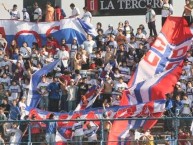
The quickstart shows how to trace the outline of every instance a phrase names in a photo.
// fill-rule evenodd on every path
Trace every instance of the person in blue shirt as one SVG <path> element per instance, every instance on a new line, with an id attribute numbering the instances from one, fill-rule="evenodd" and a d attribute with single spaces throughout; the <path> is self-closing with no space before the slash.
<path id="1" fill-rule="evenodd" d="M 50 114 L 48 119 L 51 120 L 49 122 L 45 122 L 46 126 L 46 141 L 48 145 L 55 145 L 55 141 L 57 126 L 57 122 L 51 121 L 54 120 L 54 115 L 55 117 L 54 113 L 52 113 Z"/>
<path id="2" fill-rule="evenodd" d="M 21 113 L 19 107 L 17 106 L 17 102 L 18 101 L 14 100 L 13 99 L 12 104 L 10 108 L 9 119 L 14 120 L 19 120 L 20 118 Z"/>
<path id="3" fill-rule="evenodd" d="M 60 90 L 60 85 L 58 81 L 58 77 L 54 77 L 53 80 L 53 82 L 48 85 L 47 89 L 49 93 L 49 111 L 58 112 L 59 110 L 60 93 L 61 89 Z"/>

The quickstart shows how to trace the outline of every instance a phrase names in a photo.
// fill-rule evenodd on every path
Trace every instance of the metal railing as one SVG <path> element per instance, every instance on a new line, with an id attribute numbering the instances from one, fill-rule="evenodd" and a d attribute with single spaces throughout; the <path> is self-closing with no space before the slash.
<path id="1" fill-rule="evenodd" d="M 34 122 L 38 122 L 42 124 L 42 133 L 38 136 L 42 139 L 39 143 L 45 143 L 45 129 L 46 129 L 44 125 L 46 122 L 53 122 L 64 123 L 69 122 L 67 123 L 78 121 L 82 121 L 86 122 L 90 121 L 95 122 L 100 122 L 100 129 L 96 132 L 98 139 L 96 142 L 96 145 L 104 145 L 108 144 L 109 145 L 110 142 L 118 142 L 121 144 L 120 142 L 124 142 L 131 141 L 126 139 L 124 140 L 108 140 L 108 142 L 106 142 L 107 139 L 105 138 L 104 127 L 104 122 L 109 121 L 113 123 L 115 121 L 120 121 L 120 123 L 123 121 L 129 121 L 136 120 L 134 121 L 141 120 L 158 120 L 158 122 L 162 122 L 162 124 L 167 121 L 171 121 L 172 127 L 173 129 L 168 133 L 164 136 L 169 138 L 168 139 L 164 138 L 163 135 L 164 130 L 164 126 L 163 125 L 163 130 L 159 129 L 157 131 L 153 131 L 157 128 L 152 128 L 152 136 L 153 134 L 154 138 L 153 142 L 158 145 L 158 144 L 162 144 L 164 142 L 172 142 L 177 145 L 179 141 L 182 141 L 182 139 L 179 140 L 179 134 L 178 130 L 180 129 L 180 123 L 178 122 L 185 121 L 192 121 L 193 117 L 167 117 L 157 118 L 151 117 L 153 118 L 129 118 L 121 119 L 123 118 L 111 119 L 85 119 L 59 120 L 26 120 L 10 121 L 12 120 L 4 121 L 0 121 L 0 126 L 2 126 L 5 132 L 5 130 L 4 125 L 10 125 L 14 123 L 18 123 L 20 127 L 26 125 L 27 129 L 26 134 L 28 135 L 27 136 L 23 134 L 22 137 L 28 140 L 20 140 L 18 144 L 32 144 L 32 138 L 32 134 L 30 125 Z M 67 144 L 76 145 L 77 143 L 72 139 L 68 138 L 68 139 L 64 141 Z M 82 142 L 83 145 L 85 144 L 86 145 L 90 143 L 85 139 L 83 139 Z M 132 140 L 132 141 L 137 142 L 144 142 L 144 140 L 142 141 L 138 140 Z M 5 139 L 6 141 L 9 145 L 11 140 Z M 3 133 L 5 138 L 9 136 L 8 139 L 11 135 L 5 135 L 5 133 Z M 189 138 L 185 140 L 188 141 L 192 141 L 193 139 Z M 37 143 L 39 142 L 33 142 L 33 143 Z M 69 125 L 68 128 L 70 128 Z"/>

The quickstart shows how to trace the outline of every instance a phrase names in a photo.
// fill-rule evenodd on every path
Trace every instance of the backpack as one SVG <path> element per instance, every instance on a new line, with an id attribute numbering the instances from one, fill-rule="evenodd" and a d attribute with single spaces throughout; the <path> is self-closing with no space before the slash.
<path id="1" fill-rule="evenodd" d="M 64 17 L 66 17 L 66 15 L 63 9 L 61 7 L 61 15 Z"/>

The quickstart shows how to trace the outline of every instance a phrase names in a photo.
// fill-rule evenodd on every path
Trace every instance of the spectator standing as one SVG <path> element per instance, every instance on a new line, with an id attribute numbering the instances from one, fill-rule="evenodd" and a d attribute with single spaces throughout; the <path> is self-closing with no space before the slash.
<path id="1" fill-rule="evenodd" d="M 13 100 L 11 104 L 12 104 L 10 108 L 9 117 L 10 120 L 19 120 L 20 118 L 20 110 L 18 106 L 17 105 L 17 100 Z"/>
<path id="2" fill-rule="evenodd" d="M 68 103 L 68 112 L 72 111 L 76 108 L 76 104 L 77 96 L 78 88 L 75 84 L 74 78 L 73 80 L 72 78 L 70 81 L 70 85 L 65 87 L 67 88 L 66 89 L 68 93 L 67 101 Z"/>
<path id="3" fill-rule="evenodd" d="M 97 145 L 97 134 L 96 133 L 98 129 L 98 126 L 93 123 L 94 122 L 90 122 L 86 125 L 87 127 L 88 128 L 84 131 L 84 135 L 87 139 L 88 137 L 88 145 Z"/>
<path id="4" fill-rule="evenodd" d="M 173 7 L 170 3 L 169 5 L 169 0 L 160 0 L 162 7 L 162 12 L 161 10 L 162 18 L 162 26 L 163 26 L 168 16 L 172 15 L 173 13 Z"/>
<path id="5" fill-rule="evenodd" d="M 108 29 L 104 32 L 105 36 L 113 34 L 111 35 L 114 35 L 116 34 L 116 29 L 115 31 L 112 24 L 109 24 L 108 27 Z"/>
<path id="6" fill-rule="evenodd" d="M 88 8 L 87 7 L 83 7 L 84 13 L 82 17 L 82 20 L 88 23 L 91 23 L 92 15 L 88 10 Z"/>
<path id="7" fill-rule="evenodd" d="M 48 85 L 47 89 L 49 93 L 49 111 L 56 112 L 60 111 L 59 110 L 60 93 L 61 89 L 60 91 L 60 85 L 58 81 L 58 77 L 54 77 L 53 80 L 53 82 Z"/>
<path id="8" fill-rule="evenodd" d="M 184 7 L 183 15 L 186 20 L 189 26 L 192 22 L 192 13 L 191 15 L 192 11 L 192 7 L 193 8 L 191 4 L 190 5 L 190 0 L 185 0 L 185 4 L 186 3 Z"/>
<path id="9" fill-rule="evenodd" d="M 96 44 L 94 40 L 93 40 L 91 35 L 89 34 L 87 34 L 87 40 L 86 40 L 83 42 L 84 48 L 90 56 L 91 52 L 92 53 L 94 48 L 96 48 Z"/>
<path id="10" fill-rule="evenodd" d="M 75 18 L 79 16 L 80 15 L 80 11 L 77 7 L 76 8 L 74 3 L 71 3 L 70 6 L 71 10 L 72 8 L 72 12 L 71 16 L 68 17 L 71 18 Z"/>
<path id="11" fill-rule="evenodd" d="M 24 95 L 21 100 L 21 102 L 20 100 L 18 104 L 21 114 L 21 119 L 23 120 L 26 115 L 26 106 L 27 108 L 26 103 L 26 98 Z"/>
<path id="12" fill-rule="evenodd" d="M 55 141 L 57 126 L 57 124 L 54 120 L 53 122 L 54 119 L 54 115 L 55 117 L 54 113 L 51 113 L 49 116 L 49 122 L 45 122 L 46 126 L 46 138 L 45 136 L 47 144 L 51 145 L 55 145 Z"/>
<path id="13" fill-rule="evenodd" d="M 78 121 L 78 120 L 80 117 L 75 118 L 77 119 L 76 123 L 73 124 L 72 129 L 72 140 L 75 142 L 72 144 L 77 145 L 82 145 L 82 141 L 84 134 L 83 128 L 84 122 L 85 121 Z"/>
<path id="14" fill-rule="evenodd" d="M 153 36 L 154 33 L 154 36 L 157 36 L 157 34 L 155 22 L 156 13 L 155 12 L 152 8 L 151 5 L 147 5 L 146 7 L 147 9 L 146 18 L 146 22 L 148 25 L 148 27 L 150 31 L 150 36 Z"/>
<path id="15" fill-rule="evenodd" d="M 0 50 L 1 48 L 4 52 L 7 47 L 7 42 L 5 38 L 4 39 L 1 32 L 0 35 Z"/>
<path id="16" fill-rule="evenodd" d="M 42 79 L 40 83 L 38 84 L 37 89 L 38 93 L 41 95 L 40 104 L 39 102 L 40 109 L 44 110 L 48 110 L 48 97 L 49 93 L 48 95 L 47 87 L 49 84 L 50 83 L 46 82 L 46 76 L 42 76 Z"/>
<path id="17" fill-rule="evenodd" d="M 66 16 L 66 15 L 63 9 L 58 6 L 55 6 L 55 19 L 56 21 L 60 21 L 60 20 L 65 18 Z"/>
<path id="18" fill-rule="evenodd" d="M 4 108 L 2 107 L 0 107 L 0 121 L 6 121 L 7 119 L 6 115 L 4 113 Z M 4 127 L 3 129 L 4 123 L 0 123 L 0 132 L 3 133 L 3 138 L 4 136 Z"/>
<path id="19" fill-rule="evenodd" d="M 33 6 L 34 8 L 33 18 L 33 22 L 40 22 L 42 18 L 42 12 L 41 7 L 40 9 L 37 2 L 35 2 Z"/>
<path id="20" fill-rule="evenodd" d="M 10 134 L 10 140 L 9 141 L 10 145 L 21 144 L 19 143 L 22 137 L 22 133 L 20 129 L 18 128 L 18 124 L 17 123 L 13 123 L 12 128 L 8 129 L 8 126 L 5 127 L 5 132 L 9 134 Z"/>
<path id="21" fill-rule="evenodd" d="M 125 20 L 125 24 L 124 22 L 125 25 L 124 26 L 123 33 L 126 37 L 128 42 L 130 42 L 130 40 L 131 36 L 135 35 L 133 33 L 133 29 L 131 25 L 130 25 L 128 20 Z"/>
<path id="22" fill-rule="evenodd" d="M 52 7 L 50 2 L 47 2 L 46 7 L 46 11 L 45 22 L 53 22 L 54 20 L 54 8 Z"/>
<path id="23" fill-rule="evenodd" d="M 22 13 L 23 11 L 23 21 L 28 22 L 30 21 L 30 18 L 29 13 L 28 13 L 26 8 L 23 8 Z"/>
<path id="24" fill-rule="evenodd" d="M 11 17 L 9 18 L 15 20 L 21 19 L 20 18 L 20 14 L 18 10 L 17 11 L 17 6 L 18 5 L 14 4 L 12 9 L 10 10 L 7 9 L 3 3 L 2 4 L 4 8 L 4 9 L 8 11 Z"/>
<path id="25" fill-rule="evenodd" d="M 63 70 L 68 68 L 69 53 L 70 52 L 66 51 L 65 45 L 62 45 L 61 50 L 58 51 L 56 55 L 56 57 L 62 60 L 62 62 L 61 67 L 62 71 L 65 71 Z"/>
<path id="26" fill-rule="evenodd" d="M 42 132 L 42 128 L 40 122 L 31 122 L 30 126 L 31 124 L 30 128 L 31 126 L 31 132 L 32 142 L 36 142 L 38 143 L 36 144 L 41 144 L 39 143 L 40 141 L 40 133 Z M 34 113 L 31 118 L 33 120 L 37 120 L 36 117 L 36 116 Z M 33 143 L 35 144 L 37 143 Z"/>

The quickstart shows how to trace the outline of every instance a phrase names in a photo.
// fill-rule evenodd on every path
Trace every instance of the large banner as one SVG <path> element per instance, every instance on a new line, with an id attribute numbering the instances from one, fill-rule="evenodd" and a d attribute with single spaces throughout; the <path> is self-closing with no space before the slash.
<path id="1" fill-rule="evenodd" d="M 12 40 L 16 40 L 19 46 L 21 47 L 23 42 L 27 42 L 30 47 L 32 43 L 33 42 L 37 42 L 39 46 L 40 47 L 47 44 L 47 39 L 45 39 L 49 36 L 52 36 L 59 45 L 62 39 L 66 39 L 67 43 L 70 44 L 72 43 L 72 40 L 75 36 L 77 39 L 79 44 L 82 44 L 86 39 L 86 37 L 87 33 L 92 35 L 95 36 L 96 34 L 94 27 L 90 24 L 86 23 L 80 19 L 72 18 L 74 19 L 64 19 L 60 21 L 50 22 L 51 23 L 43 22 L 37 23 L 20 21 L 14 20 L 0 20 L 0 33 L 4 36 L 10 45 Z"/>
<path id="2" fill-rule="evenodd" d="M 160 0 L 85 0 L 85 4 L 88 8 L 90 12 L 91 12 L 93 16 L 114 16 L 131 15 L 145 15 L 147 10 L 146 7 L 146 5 L 152 5 L 152 7 L 155 11 L 157 15 L 161 14 L 161 7 Z"/>

